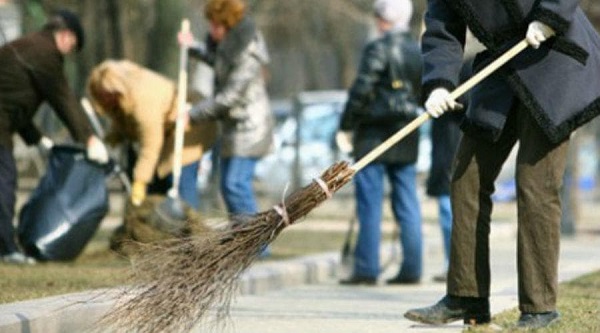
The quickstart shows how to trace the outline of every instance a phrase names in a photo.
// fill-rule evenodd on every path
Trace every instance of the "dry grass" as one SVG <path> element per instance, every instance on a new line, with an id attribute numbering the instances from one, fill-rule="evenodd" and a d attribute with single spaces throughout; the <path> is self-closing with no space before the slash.
<path id="1" fill-rule="evenodd" d="M 126 282 L 130 270 L 128 260 L 109 250 L 108 245 L 111 230 L 99 230 L 85 249 L 83 254 L 74 261 L 65 263 L 57 262 L 40 263 L 34 266 L 24 266 L 0 264 L 0 303 L 6 303 L 75 292 L 91 289 L 95 289 L 118 286 Z"/>

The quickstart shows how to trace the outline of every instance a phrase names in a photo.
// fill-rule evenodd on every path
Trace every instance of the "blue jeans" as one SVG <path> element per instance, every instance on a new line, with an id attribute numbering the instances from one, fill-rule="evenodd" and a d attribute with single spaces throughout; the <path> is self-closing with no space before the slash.
<path id="1" fill-rule="evenodd" d="M 416 168 L 414 164 L 389 164 L 375 163 L 366 166 L 354 176 L 355 190 L 357 205 L 357 212 L 360 226 L 357 243 L 354 254 L 355 259 L 354 268 L 354 275 L 365 277 L 377 277 L 380 272 L 380 260 L 379 256 L 381 235 L 382 208 L 384 196 L 384 175 L 387 174 L 391 187 L 391 203 L 394 216 L 400 228 L 400 243 L 402 250 L 403 258 L 398 277 L 406 279 L 420 279 L 422 272 L 422 245 L 421 212 L 416 190 Z"/>
<path id="2" fill-rule="evenodd" d="M 197 184 L 198 177 L 199 161 L 194 162 L 189 164 L 182 167 L 180 179 L 179 189 L 179 194 L 181 198 L 193 208 L 198 211 L 200 204 L 200 196 Z"/>
<path id="3" fill-rule="evenodd" d="M 240 214 L 256 214 L 258 210 L 253 188 L 253 180 L 258 159 L 247 157 L 230 157 L 221 159 L 221 190 L 229 214 L 235 215 Z M 262 251 L 260 257 L 266 257 L 270 256 L 271 251 L 268 245 Z"/>
<path id="4" fill-rule="evenodd" d="M 253 188 L 253 180 L 258 159 L 245 157 L 230 157 L 221 159 L 221 191 L 229 214 L 256 214 L 258 210 Z"/>
<path id="5" fill-rule="evenodd" d="M 450 246 L 452 226 L 452 213 L 450 197 L 449 195 L 441 195 L 437 197 L 439 213 L 439 222 L 442 233 L 446 267 L 448 266 L 449 259 L 450 255 Z"/>
<path id="6" fill-rule="evenodd" d="M 178 191 L 181 198 L 184 201 L 191 207 L 198 211 L 200 204 L 200 195 L 197 184 L 199 161 L 196 161 L 182 167 Z M 158 179 L 156 176 L 149 186 L 148 193 L 155 193 L 166 194 L 169 189 L 173 186 L 173 178 L 172 173 L 163 179 Z"/>

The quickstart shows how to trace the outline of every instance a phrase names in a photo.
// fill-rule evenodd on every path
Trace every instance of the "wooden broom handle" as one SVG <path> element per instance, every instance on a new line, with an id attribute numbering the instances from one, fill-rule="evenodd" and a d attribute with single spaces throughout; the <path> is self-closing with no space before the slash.
<path id="1" fill-rule="evenodd" d="M 180 47 L 179 72 L 178 76 L 177 99 L 177 114 L 175 130 L 174 151 L 173 155 L 172 186 L 168 192 L 168 196 L 174 198 L 179 198 L 179 187 L 182 165 L 182 154 L 184 141 L 185 111 L 187 92 L 187 82 L 188 78 L 187 74 L 188 52 L 188 47 L 183 44 Z M 181 23 L 181 33 L 187 33 L 190 31 L 190 23 L 188 19 L 183 19 Z"/>
<path id="2" fill-rule="evenodd" d="M 529 46 L 525 38 L 517 44 L 462 84 L 450 93 L 449 97 L 455 100 L 473 87 L 514 57 Z M 351 167 L 355 172 L 359 171 L 386 151 L 392 146 L 411 133 L 425 122 L 432 117 L 426 112 L 421 115 L 402 128 L 355 163 Z"/>

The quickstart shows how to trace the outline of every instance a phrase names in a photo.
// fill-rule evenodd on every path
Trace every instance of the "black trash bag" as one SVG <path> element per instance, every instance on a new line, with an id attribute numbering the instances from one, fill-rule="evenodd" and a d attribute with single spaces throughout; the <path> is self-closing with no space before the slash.
<path id="1" fill-rule="evenodd" d="M 110 167 L 97 164 L 86 159 L 85 149 L 72 146 L 54 146 L 50 154 L 46 174 L 42 177 L 38 185 L 19 214 L 18 237 L 21 245 L 26 254 L 42 261 L 52 260 L 59 261 L 68 261 L 77 257 L 94 234 L 102 220 L 106 215 L 109 209 L 108 189 L 106 183 L 106 177 L 110 172 Z"/>

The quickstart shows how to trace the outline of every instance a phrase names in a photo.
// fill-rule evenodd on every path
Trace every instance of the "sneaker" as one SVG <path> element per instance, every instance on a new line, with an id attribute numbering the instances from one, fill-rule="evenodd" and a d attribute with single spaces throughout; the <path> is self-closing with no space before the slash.
<path id="1" fill-rule="evenodd" d="M 403 316 L 412 321 L 428 324 L 437 325 L 448 323 L 462 319 L 465 324 L 473 325 L 489 323 L 491 320 L 489 309 L 489 300 L 485 298 L 459 297 L 447 295 L 432 306 L 408 310 Z"/>
<path id="2" fill-rule="evenodd" d="M 537 329 L 547 327 L 560 321 L 560 314 L 556 311 L 550 311 L 552 312 L 538 313 L 522 313 L 517 323 L 517 328 L 528 329 Z"/>
<path id="3" fill-rule="evenodd" d="M 33 265 L 37 263 L 37 262 L 34 258 L 27 256 L 24 254 L 20 252 L 12 252 L 12 253 L 5 255 L 1 257 L 3 262 L 11 264 L 28 265 Z"/>

